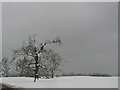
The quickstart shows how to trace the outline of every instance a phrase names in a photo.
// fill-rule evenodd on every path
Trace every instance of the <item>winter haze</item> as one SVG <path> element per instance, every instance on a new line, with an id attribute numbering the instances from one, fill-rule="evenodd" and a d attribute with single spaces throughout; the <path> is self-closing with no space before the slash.
<path id="1" fill-rule="evenodd" d="M 2 35 L 2 56 L 7 56 L 11 57 L 12 53 L 12 50 L 18 48 L 22 46 L 22 42 L 27 39 L 30 34 L 35 34 L 39 35 L 36 37 L 40 40 L 38 41 L 43 41 L 47 39 L 53 39 L 58 36 L 60 37 L 63 43 L 64 44 L 60 47 L 56 46 L 51 46 L 54 50 L 60 54 L 62 58 L 64 58 L 66 62 L 64 68 L 64 72 L 71 73 L 69 72 L 80 73 L 103 73 L 112 74 L 116 75 L 118 72 L 118 3 L 86 3 L 78 2 L 71 3 L 67 2 L 67 3 L 63 2 L 59 3 L 45 3 L 41 2 L 37 3 L 28 3 L 22 2 L 24 3 L 3 3 L 2 10 L 2 30 L 3 28 Z"/>

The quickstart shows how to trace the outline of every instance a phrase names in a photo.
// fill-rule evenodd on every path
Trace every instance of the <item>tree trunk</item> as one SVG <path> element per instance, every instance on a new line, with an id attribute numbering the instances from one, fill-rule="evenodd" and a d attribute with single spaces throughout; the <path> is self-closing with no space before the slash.
<path id="1" fill-rule="evenodd" d="M 52 78 L 54 78 L 54 71 L 52 69 Z"/>
<path id="2" fill-rule="evenodd" d="M 34 81 L 35 83 L 37 78 L 38 80 L 39 76 L 38 73 L 39 69 L 38 62 L 38 55 L 36 55 L 35 60 L 35 74 Z"/>

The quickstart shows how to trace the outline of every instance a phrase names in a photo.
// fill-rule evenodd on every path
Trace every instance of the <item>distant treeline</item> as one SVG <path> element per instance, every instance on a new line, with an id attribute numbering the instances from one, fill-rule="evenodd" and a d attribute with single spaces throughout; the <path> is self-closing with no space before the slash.
<path id="1" fill-rule="evenodd" d="M 78 73 L 80 74 L 72 73 L 68 73 L 66 74 L 64 73 L 60 76 L 89 76 L 102 77 L 112 77 L 112 75 L 108 74 L 95 73 L 89 74 L 84 74 Z M 59 78 L 59 75 L 58 76 Z"/>

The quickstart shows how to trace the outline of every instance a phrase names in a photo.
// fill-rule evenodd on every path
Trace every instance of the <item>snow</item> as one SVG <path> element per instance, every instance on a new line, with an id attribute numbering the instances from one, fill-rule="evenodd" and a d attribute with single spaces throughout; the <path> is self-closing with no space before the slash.
<path id="1" fill-rule="evenodd" d="M 68 77 L 57 77 L 53 79 L 40 79 L 35 82 L 33 82 L 34 78 L 26 77 L 8 77 L 0 78 L 0 83 L 4 83 L 12 85 L 19 87 L 28 88 L 118 88 L 118 77 L 98 77 L 82 76 L 70 76 Z"/>

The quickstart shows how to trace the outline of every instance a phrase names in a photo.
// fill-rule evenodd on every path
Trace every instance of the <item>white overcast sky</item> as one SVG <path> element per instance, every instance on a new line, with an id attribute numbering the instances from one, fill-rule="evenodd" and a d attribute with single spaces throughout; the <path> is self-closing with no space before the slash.
<path id="1" fill-rule="evenodd" d="M 60 36 L 62 41 L 63 41 L 63 45 L 60 48 L 56 46 L 54 48 L 52 47 L 55 51 L 60 53 L 60 54 L 67 62 L 64 67 L 64 71 L 66 72 L 95 73 L 104 73 L 117 74 L 118 70 L 118 16 L 118 4 L 117 2 L 105 3 L 87 3 L 89 2 L 84 3 L 80 2 L 67 3 L 63 2 L 59 3 L 41 3 L 43 2 L 35 3 L 28 3 L 22 2 L 24 3 L 3 3 L 2 10 L 3 19 L 2 24 L 3 28 L 2 35 L 2 56 L 9 56 L 9 58 L 11 54 L 13 49 L 18 48 L 22 45 L 22 41 L 27 39 L 28 35 L 35 33 L 39 36 L 38 37 L 39 41 L 43 41 L 47 39 L 53 39 L 57 36 Z"/>

